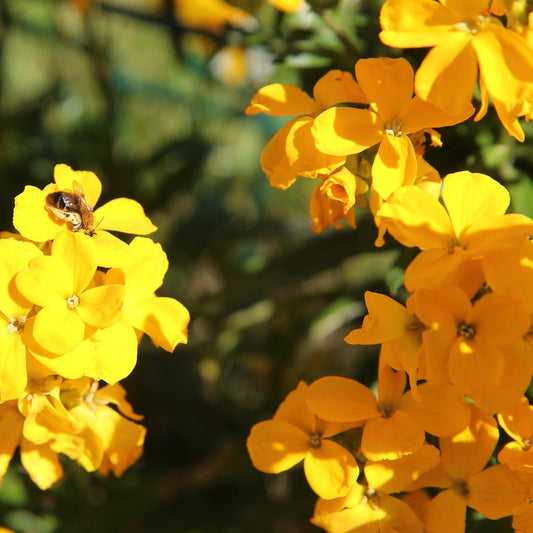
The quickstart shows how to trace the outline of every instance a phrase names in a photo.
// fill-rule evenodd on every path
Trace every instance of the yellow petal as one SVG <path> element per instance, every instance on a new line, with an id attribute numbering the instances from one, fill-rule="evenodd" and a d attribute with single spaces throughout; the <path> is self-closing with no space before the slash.
<path id="1" fill-rule="evenodd" d="M 423 99 L 453 115 L 459 115 L 469 108 L 474 92 L 477 75 L 476 57 L 469 34 L 461 32 L 452 32 L 447 36 L 434 48 L 428 53 L 417 72 L 415 78 L 415 89 L 418 96 Z M 453 85 L 454 91 L 449 90 Z M 456 82 L 461 79 L 461 83 Z"/>
<path id="2" fill-rule="evenodd" d="M 364 420 L 378 416 L 377 401 L 371 390 L 356 381 L 347 378 L 332 376 L 327 376 L 317 380 L 308 387 L 307 400 L 309 409 L 322 419 L 334 422 L 347 422 Z"/>
<path id="3" fill-rule="evenodd" d="M 299 429 L 287 423 L 274 420 L 269 420 L 254 425 L 247 440 L 247 448 L 254 467 L 263 472 L 270 473 L 278 473 L 289 469 L 304 459 L 310 447 L 310 437 Z"/>
<path id="4" fill-rule="evenodd" d="M 372 167 L 372 187 L 382 198 L 387 199 L 392 193 L 403 185 L 411 185 L 415 180 L 417 172 L 417 160 L 413 145 L 408 137 L 404 135 L 400 136 L 384 135 L 379 146 L 378 152 L 374 160 Z"/>
<path id="5" fill-rule="evenodd" d="M 68 352 L 72 350 L 83 340 L 85 329 L 85 325 L 75 310 L 68 309 L 65 301 L 57 301 L 41 309 L 36 316 L 33 331 L 35 341 L 46 350 L 56 354 L 60 354 Z"/>
<path id="6" fill-rule="evenodd" d="M 377 113 L 385 124 L 398 117 L 412 97 L 413 91 L 414 71 L 405 58 L 380 58 L 360 59 L 355 66 L 356 77 L 364 92 L 367 97 L 373 111 Z"/>
<path id="7" fill-rule="evenodd" d="M 41 490 L 46 490 L 63 477 L 63 471 L 57 453 L 53 452 L 47 444 L 43 445 L 36 445 L 23 438 L 20 447 L 21 462 L 32 480 Z"/>
<path id="8" fill-rule="evenodd" d="M 527 503 L 529 502 L 527 485 L 520 480 L 516 474 L 512 472 L 504 465 L 498 465 L 489 468 L 479 473 L 473 475 L 468 481 L 469 492 L 468 505 L 476 510 L 486 517 L 492 520 L 496 520 L 502 517 L 522 512 L 526 509 Z"/>
<path id="9" fill-rule="evenodd" d="M 426 525 L 427 531 L 434 533 L 464 533 L 465 529 L 466 513 L 467 504 L 465 498 L 461 497 L 456 491 L 450 490 L 445 490 L 437 495 L 430 504 L 427 512 Z"/>
<path id="10" fill-rule="evenodd" d="M 248 114 L 264 113 L 275 116 L 298 115 L 314 114 L 321 110 L 319 104 L 313 100 L 310 96 L 298 87 L 291 85 L 276 83 L 261 88 L 252 99 L 250 106 L 244 111 Z"/>
<path id="11" fill-rule="evenodd" d="M 42 190 L 32 186 L 26 186 L 23 192 L 15 197 L 15 205 L 13 215 L 13 224 L 19 233 L 26 238 L 32 241 L 39 242 L 45 242 L 54 238 L 58 232 L 62 229 L 62 225 L 56 222 L 45 207 L 47 194 L 55 191 L 55 186 L 51 185 Z"/>
<path id="12" fill-rule="evenodd" d="M 19 272 L 15 280 L 17 288 L 24 297 L 40 306 L 44 306 L 61 301 L 66 307 L 66 299 L 70 297 L 74 294 L 74 288 L 72 279 L 72 275 L 68 270 L 65 264 L 60 258 L 53 256 L 38 256 L 30 262 L 30 267 Z"/>
<path id="13" fill-rule="evenodd" d="M 343 107 L 335 107 L 322 112 L 314 119 L 311 131 L 316 143 L 317 149 L 325 153 L 341 156 L 358 153 L 380 142 L 384 132 L 381 119 L 369 110 Z"/>
<path id="14" fill-rule="evenodd" d="M 24 422 L 24 418 L 18 410 L 15 402 L 5 402 L 0 405 L 0 434 L 3 436 L 0 439 L 0 478 L 2 478 L 6 472 L 11 459 L 19 443 L 22 432 L 22 427 Z"/>
<path id="15" fill-rule="evenodd" d="M 315 100 L 319 103 L 322 110 L 339 103 L 353 102 L 354 103 L 368 103 L 366 96 L 359 85 L 355 81 L 352 74 L 338 70 L 330 70 L 318 80 L 314 87 L 313 91 Z"/>
<path id="16" fill-rule="evenodd" d="M 189 313 L 185 307 L 179 302 L 172 298 L 154 296 L 138 302 L 134 305 L 126 307 L 124 311 L 124 319 L 136 328 L 142 331 L 148 335 L 156 346 L 160 346 L 171 353 L 179 343 L 187 343 L 187 329 L 190 318 Z"/>
<path id="17" fill-rule="evenodd" d="M 85 375 L 97 380 L 103 380 L 107 383 L 114 384 L 128 376 L 134 368 L 137 361 L 137 337 L 132 327 L 125 322 L 119 322 L 113 326 L 98 330 L 92 335 L 90 339 L 94 346 L 94 353 L 92 358 L 86 369 Z"/>
<path id="18" fill-rule="evenodd" d="M 9 318 L 17 318 L 26 314 L 32 306 L 31 302 L 22 296 L 15 285 L 14 278 L 17 273 L 28 266 L 29 261 L 34 258 L 42 255 L 42 253 L 36 246 L 31 243 L 8 238 L 9 239 L 0 239 L 0 310 Z"/>
<path id="19" fill-rule="evenodd" d="M 121 414 L 126 417 L 133 420 L 139 420 L 143 419 L 143 415 L 141 415 L 134 413 L 133 409 L 126 399 L 126 390 L 118 383 L 112 385 L 108 385 L 99 389 L 96 394 L 97 401 L 106 404 L 112 404 L 116 406 Z"/>
<path id="20" fill-rule="evenodd" d="M 394 238 L 406 246 L 416 246 L 423 249 L 428 248 L 443 248 L 448 250 L 452 242 L 453 231 L 449 217 L 444 208 L 433 195 L 414 185 L 399 188 L 393 193 L 378 211 L 378 216 L 386 221 L 388 231 L 392 234 Z"/>
<path id="21" fill-rule="evenodd" d="M 304 471 L 308 482 L 312 490 L 323 499 L 330 499 L 340 497 L 346 495 L 356 481 L 359 471 L 357 464 L 353 455 L 340 445 L 332 441 L 326 439 L 322 439 L 320 447 L 316 448 L 311 448 L 304 460 Z"/>
<path id="22" fill-rule="evenodd" d="M 267 0 L 274 6 L 282 11 L 291 13 L 296 11 L 304 4 L 304 0 Z"/>
<path id="23" fill-rule="evenodd" d="M 145 235 L 154 232 L 157 228 L 145 214 L 141 204 L 132 199 L 124 198 L 116 198 L 99 207 L 94 213 L 94 217 L 97 225 L 97 229 L 116 231 L 130 234 Z"/>
<path id="24" fill-rule="evenodd" d="M 374 461 L 387 460 L 392 460 L 397 459 L 404 455 L 410 454 L 415 452 L 423 446 L 425 438 L 425 432 L 413 419 L 401 411 L 396 411 L 391 417 L 387 418 L 379 417 L 368 420 L 365 426 L 361 443 L 361 450 L 367 459 Z"/>
<path id="25" fill-rule="evenodd" d="M 448 32 L 452 31 L 455 24 L 460 21 L 456 15 L 440 4 L 431 0 L 388 0 L 383 6 L 380 13 L 380 23 L 383 31 L 379 35 L 382 42 L 387 45 L 400 48 L 427 47 L 437 44 Z"/>
<path id="26" fill-rule="evenodd" d="M 2 317 L 0 320 L 0 402 L 18 399 L 24 391 L 27 382 L 26 359 L 26 348 L 22 341 L 21 335 L 15 332 L 10 334 L 6 328 L 6 323 Z"/>
<path id="27" fill-rule="evenodd" d="M 440 0 L 442 5 L 446 7 L 459 17 L 463 19 L 475 18 L 478 15 L 482 14 L 486 10 L 488 1 L 486 0 L 469 0 L 469 2 L 465 2 L 462 0 Z"/>
<path id="28" fill-rule="evenodd" d="M 533 60 L 531 52 L 525 40 L 515 32 L 496 24 L 487 24 L 485 28 L 475 34 L 472 41 L 478 58 L 480 71 L 489 94 L 498 100 L 505 102 L 515 102 L 524 98 L 525 84 L 533 84 Z"/>
<path id="29" fill-rule="evenodd" d="M 68 231 L 62 231 L 56 237 L 52 245 L 52 255 L 59 258 L 64 264 L 72 279 L 73 287 L 73 294 L 79 294 L 88 286 L 94 275 L 97 266 L 96 262 L 95 245 L 90 237 L 82 233 L 76 233 Z"/>
<path id="30" fill-rule="evenodd" d="M 106 231 L 100 229 L 91 237 L 96 245 L 96 261 L 99 266 L 106 267 L 124 267 L 129 265 L 131 261 L 131 256 L 129 252 L 128 245 L 117 237 Z"/>
<path id="31" fill-rule="evenodd" d="M 465 229 L 476 221 L 492 216 L 504 214 L 510 202 L 509 192 L 500 184 L 489 176 L 479 173 L 472 173 L 468 171 L 462 171 L 447 175 L 443 180 L 442 198 L 450 217 L 456 235 L 460 236 Z"/>
<path id="32" fill-rule="evenodd" d="M 124 285 L 104 285 L 89 289 L 81 294 L 79 300 L 79 305 L 76 309 L 79 316 L 85 323 L 93 326 L 102 328 L 111 326 L 120 319 L 120 312 L 122 307 L 124 294 Z"/>
<path id="33" fill-rule="evenodd" d="M 423 445 L 420 449 L 413 453 L 395 460 L 381 461 L 377 462 L 367 461 L 364 468 L 365 477 L 370 486 L 378 490 L 389 493 L 401 492 L 405 490 L 407 486 L 417 479 L 423 473 L 435 467 L 440 462 L 440 454 L 438 449 L 433 446 L 427 445 Z"/>

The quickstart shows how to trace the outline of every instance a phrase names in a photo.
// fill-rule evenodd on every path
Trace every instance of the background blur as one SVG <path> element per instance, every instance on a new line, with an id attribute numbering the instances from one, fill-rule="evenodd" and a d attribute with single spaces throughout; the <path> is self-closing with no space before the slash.
<path id="1" fill-rule="evenodd" d="M 189 345 L 178 347 L 173 355 L 156 349 L 144 338 L 135 372 L 123 382 L 136 412 L 143 413 L 148 431 L 144 456 L 119 479 L 87 473 L 71 461 L 65 461 L 65 478 L 45 493 L 34 487 L 15 457 L 0 489 L 0 525 L 34 533 L 70 532 L 297 533 L 319 531 L 308 523 L 315 500 L 299 469 L 271 477 L 252 469 L 244 444 L 252 424 L 271 417 L 282 399 L 302 378 L 308 382 L 327 374 L 346 375 L 372 385 L 377 360 L 375 347 L 361 348 L 346 345 L 342 338 L 360 323 L 365 311 L 362 297 L 365 290 L 383 291 L 401 299 L 402 268 L 414 254 L 391 243 L 379 251 L 372 246 L 376 231 L 367 215 L 358 213 L 358 229 L 312 233 L 306 207 L 314 184 L 302 178 L 286 192 L 271 188 L 260 167 L 260 153 L 267 141 L 287 120 L 263 116 L 246 117 L 243 112 L 256 90 L 273 81 L 293 83 L 309 90 L 320 76 L 333 67 L 351 71 L 358 57 L 405 55 L 416 68 L 425 51 L 389 50 L 378 42 L 380 0 L 314 1 L 330 7 L 320 15 L 309 9 L 288 16 L 264 0 L 227 2 L 250 13 L 250 17 L 230 17 L 234 25 L 225 25 L 205 0 L 4 0 L 0 2 L 0 137 L 1 229 L 12 230 L 13 198 L 29 184 L 41 187 L 52 181 L 54 164 L 63 162 L 78 170 L 93 170 L 104 183 L 102 202 L 122 195 L 139 200 L 160 230 L 150 237 L 162 243 L 171 265 L 160 294 L 177 298 L 191 310 Z M 427 158 L 442 174 L 463 169 L 485 172 L 509 185 L 516 210 L 532 215 L 533 150 L 507 137 L 490 111 L 485 120 L 442 131 L 445 148 L 429 150 Z"/>

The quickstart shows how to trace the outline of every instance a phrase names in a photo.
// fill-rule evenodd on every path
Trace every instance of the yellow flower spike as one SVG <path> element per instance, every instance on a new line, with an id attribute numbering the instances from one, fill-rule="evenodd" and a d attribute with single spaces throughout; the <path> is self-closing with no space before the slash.
<path id="1" fill-rule="evenodd" d="M 26 350 L 24 338 L 24 331 L 28 315 L 33 305 L 19 292 L 14 283 L 14 279 L 20 270 L 26 268 L 31 260 L 42 255 L 41 251 L 33 244 L 16 240 L 11 238 L 0 239 L 0 380 L 0 402 L 17 399 L 23 393 L 27 380 L 26 357 Z"/>
<path id="2" fill-rule="evenodd" d="M 354 484 L 359 472 L 355 458 L 348 450 L 328 438 L 358 424 L 339 424 L 321 420 L 308 410 L 306 403 L 308 386 L 301 381 L 297 388 L 290 393 L 278 409 L 272 420 L 261 422 L 253 426 L 247 441 L 247 448 L 254 466 L 261 471 L 269 473 L 277 473 L 287 470 L 303 460 L 306 478 L 311 487 L 319 496 L 329 499 L 345 495 Z"/>
<path id="3" fill-rule="evenodd" d="M 168 260 L 160 245 L 147 238 L 137 237 L 129 245 L 131 264 L 123 269 L 109 269 L 106 278 L 106 283 L 115 284 L 124 284 L 125 290 L 122 311 L 122 319 L 138 330 L 147 334 L 155 345 L 161 347 L 170 352 L 174 350 L 177 344 L 187 342 L 187 329 L 190 317 L 186 308 L 179 302 L 173 298 L 159 297 L 153 293 L 161 286 L 165 274 L 168 268 Z"/>
<path id="4" fill-rule="evenodd" d="M 128 261 L 127 248 L 126 244 L 106 230 L 144 235 L 154 232 L 157 228 L 151 222 L 138 202 L 125 198 L 114 199 L 99 208 L 93 209 L 101 194 L 101 182 L 94 173 L 87 171 L 74 171 L 66 164 L 59 164 L 54 167 L 54 183 L 48 185 L 42 190 L 32 186 L 25 187 L 24 191 L 15 198 L 15 206 L 13 216 L 13 225 L 27 239 L 37 242 L 44 242 L 54 239 L 59 232 L 66 229 L 90 235 L 97 244 L 96 252 L 98 265 L 108 267 L 125 265 Z"/>
<path id="5" fill-rule="evenodd" d="M 44 350 L 58 354 L 70 352 L 84 339 L 86 324 L 97 327 L 108 327 L 119 319 L 124 289 L 122 285 L 111 285 L 87 288 L 96 271 L 96 255 L 94 242 L 87 235 L 65 231 L 58 234 L 52 246 L 52 255 L 33 258 L 29 267 L 18 274 L 16 280 L 17 289 L 30 301 L 42 307 L 36 315 L 33 330 L 33 338 Z"/>

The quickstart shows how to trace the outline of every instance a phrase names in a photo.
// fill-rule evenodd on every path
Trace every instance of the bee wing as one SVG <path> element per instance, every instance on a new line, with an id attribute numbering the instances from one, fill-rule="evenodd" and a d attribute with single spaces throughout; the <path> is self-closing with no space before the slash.
<path id="1" fill-rule="evenodd" d="M 72 183 L 72 189 L 74 194 L 78 196 L 85 202 L 85 196 L 83 188 L 81 184 L 75 180 Z"/>

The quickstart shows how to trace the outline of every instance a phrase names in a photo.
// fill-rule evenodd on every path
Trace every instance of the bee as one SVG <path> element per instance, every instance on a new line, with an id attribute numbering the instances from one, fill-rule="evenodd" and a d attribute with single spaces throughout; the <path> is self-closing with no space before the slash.
<path id="1" fill-rule="evenodd" d="M 93 209 L 91 205 L 87 204 L 84 192 L 82 186 L 77 181 L 73 181 L 72 190 L 64 190 L 51 193 L 47 195 L 45 208 L 53 215 L 59 219 L 64 220 L 70 223 L 73 232 L 83 231 L 88 235 L 92 236 L 95 232 Z"/>

